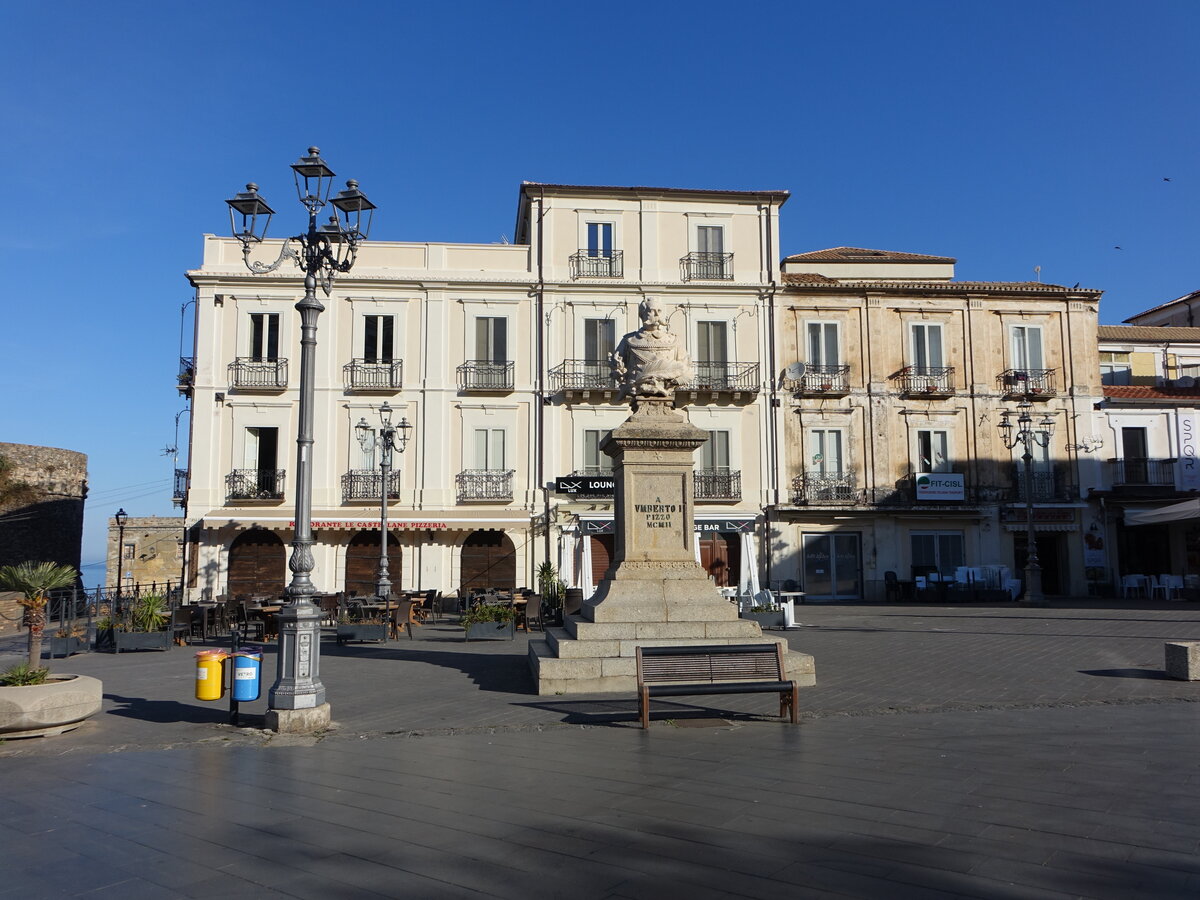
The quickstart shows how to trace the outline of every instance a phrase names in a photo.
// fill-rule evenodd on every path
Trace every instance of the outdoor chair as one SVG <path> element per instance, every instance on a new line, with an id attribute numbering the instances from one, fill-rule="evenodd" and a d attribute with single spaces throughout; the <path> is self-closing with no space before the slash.
<path id="1" fill-rule="evenodd" d="M 1153 579 L 1150 591 L 1152 598 L 1161 595 L 1163 600 L 1170 600 L 1182 596 L 1183 582 L 1182 576 L 1170 575 L 1160 575 Z"/>
<path id="2" fill-rule="evenodd" d="M 320 597 L 320 605 L 323 623 L 331 625 L 336 624 L 341 597 L 337 594 L 325 594 Z"/>
<path id="3" fill-rule="evenodd" d="M 245 639 L 251 639 L 259 641 L 265 640 L 265 621 L 260 618 L 251 618 L 249 614 L 249 606 L 246 600 L 237 601 L 236 616 L 237 626 Z"/>
<path id="4" fill-rule="evenodd" d="M 398 637 L 399 633 L 402 628 L 407 631 L 409 639 L 413 639 L 412 628 L 412 600 L 400 600 L 392 611 L 390 630 L 392 638 Z"/>
<path id="5" fill-rule="evenodd" d="M 1121 581 L 1122 593 L 1122 598 L 1137 597 L 1147 597 L 1146 585 L 1148 580 L 1147 576 L 1134 574 L 1123 576 Z"/>
<path id="6" fill-rule="evenodd" d="M 542 624 L 541 604 L 542 598 L 538 593 L 527 594 L 527 601 L 523 607 L 519 608 L 516 622 L 517 628 L 523 628 L 527 633 L 536 624 L 539 630 L 544 630 Z"/>
<path id="7" fill-rule="evenodd" d="M 173 642 L 181 646 L 187 643 L 189 639 L 197 634 L 197 624 L 191 608 L 185 607 L 177 607 L 172 610 L 170 626 Z"/>

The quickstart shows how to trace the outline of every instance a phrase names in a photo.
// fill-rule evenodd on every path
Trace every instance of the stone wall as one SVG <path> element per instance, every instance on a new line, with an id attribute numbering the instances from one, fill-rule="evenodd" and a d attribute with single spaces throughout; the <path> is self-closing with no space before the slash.
<path id="1" fill-rule="evenodd" d="M 0 485 L 0 565 L 10 565 L 28 561 L 49 561 L 72 566 L 78 571 L 80 565 L 85 495 L 87 491 L 87 458 L 85 454 L 69 450 L 29 445 L 0 442 L 0 456 L 11 466 Z"/>
<path id="2" fill-rule="evenodd" d="M 169 582 L 177 586 L 181 576 L 182 558 L 180 544 L 184 521 L 182 517 L 131 517 L 127 520 L 124 531 L 125 557 L 120 568 L 122 579 L 127 584 L 145 584 Z M 116 585 L 118 572 L 117 557 L 119 530 L 114 519 L 110 518 L 108 524 L 108 536 L 106 556 L 107 585 Z"/>

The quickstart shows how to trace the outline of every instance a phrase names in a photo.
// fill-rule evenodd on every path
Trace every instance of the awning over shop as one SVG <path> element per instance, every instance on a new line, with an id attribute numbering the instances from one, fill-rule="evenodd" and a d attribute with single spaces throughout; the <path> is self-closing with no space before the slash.
<path id="1" fill-rule="evenodd" d="M 1126 525 L 1140 525 L 1164 523 L 1192 519 L 1200 517 L 1200 498 L 1155 508 L 1142 510 L 1125 510 L 1124 521 Z"/>

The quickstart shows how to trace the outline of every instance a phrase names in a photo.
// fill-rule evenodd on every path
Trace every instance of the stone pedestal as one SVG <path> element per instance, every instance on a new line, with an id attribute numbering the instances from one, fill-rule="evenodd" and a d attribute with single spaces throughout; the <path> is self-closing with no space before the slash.
<path id="1" fill-rule="evenodd" d="M 635 648 L 639 645 L 716 644 L 774 642 L 786 643 L 780 638 L 764 636 L 757 622 L 738 618 L 737 606 L 720 595 L 702 567 L 694 560 L 693 453 L 708 436 L 673 409 L 670 400 L 642 400 L 631 417 L 614 431 L 601 447 L 615 463 L 615 554 L 609 570 L 578 616 L 569 617 L 562 628 L 548 630 L 545 640 L 530 642 L 530 663 L 541 694 L 632 691 L 636 688 Z M 812 656 L 787 653 L 789 675 L 803 685 L 816 684 Z"/>
<path id="2" fill-rule="evenodd" d="M 1165 650 L 1165 671 L 1169 678 L 1188 681 L 1200 681 L 1200 641 L 1181 641 L 1179 642 L 1166 642 L 1164 646 Z"/>

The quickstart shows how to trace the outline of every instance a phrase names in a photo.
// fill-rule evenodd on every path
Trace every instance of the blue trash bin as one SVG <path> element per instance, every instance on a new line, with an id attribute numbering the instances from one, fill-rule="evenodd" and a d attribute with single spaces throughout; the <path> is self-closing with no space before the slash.
<path id="1" fill-rule="evenodd" d="M 234 663 L 233 676 L 232 699 L 239 702 L 245 702 L 257 700 L 260 694 L 261 686 L 261 675 L 262 653 L 260 649 L 247 647 L 243 647 L 236 652 L 233 657 Z"/>

